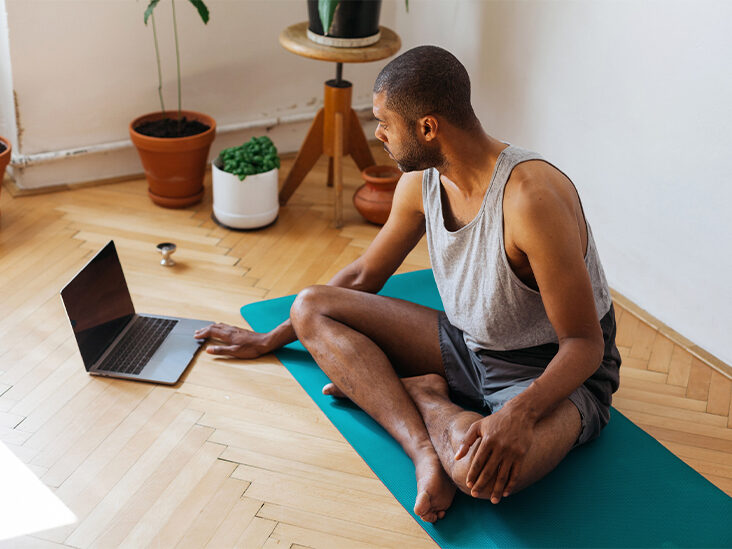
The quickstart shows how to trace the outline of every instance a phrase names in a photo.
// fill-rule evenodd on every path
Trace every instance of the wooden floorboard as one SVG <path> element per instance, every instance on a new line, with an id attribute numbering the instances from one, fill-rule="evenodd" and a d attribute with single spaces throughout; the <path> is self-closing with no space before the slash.
<path id="1" fill-rule="evenodd" d="M 434 543 L 389 492 L 280 363 L 270 355 L 253 361 L 225 360 L 201 353 L 177 387 L 158 386 L 87 376 L 57 293 L 90 256 L 110 239 L 115 240 L 137 309 L 246 325 L 238 313 L 242 304 L 295 293 L 307 285 L 325 283 L 339 270 L 361 255 L 379 230 L 361 219 L 349 200 L 361 182 L 353 163 L 345 162 L 344 227 L 333 226 L 332 189 L 326 188 L 327 161 L 322 158 L 272 226 L 258 231 L 240 232 L 223 229 L 211 220 L 210 176 L 206 176 L 206 194 L 203 203 L 184 210 L 164 210 L 149 202 L 144 179 L 25 197 L 0 194 L 0 438 L 78 517 L 77 523 L 5 542 L 0 546 L 49 548 L 68 547 L 435 547 Z M 641 317 L 636 307 L 616 302 L 617 340 L 624 362 L 614 406 L 725 492 L 732 495 L 732 378 L 705 363 L 701 352 L 678 345 L 673 338 Z M 430 267 L 424 238 L 399 269 L 403 272 Z M 175 269 L 160 267 L 156 242 L 176 241 Z M 376 160 L 389 162 L 380 146 L 372 147 Z M 284 160 L 281 178 L 293 161 Z"/>

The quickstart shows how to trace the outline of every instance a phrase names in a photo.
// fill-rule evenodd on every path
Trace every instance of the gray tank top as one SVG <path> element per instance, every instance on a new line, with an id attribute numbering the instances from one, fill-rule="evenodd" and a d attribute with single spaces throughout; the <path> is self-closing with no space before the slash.
<path id="1" fill-rule="evenodd" d="M 503 228 L 503 202 L 504 188 L 514 167 L 519 163 L 530 160 L 545 160 L 538 154 L 510 145 L 499 154 L 490 184 L 478 214 L 470 223 L 455 231 L 448 231 L 444 224 L 439 173 L 433 167 L 423 173 L 422 190 L 428 248 L 433 271 L 446 314 L 451 324 L 463 331 L 466 344 L 471 350 L 513 350 L 559 342 L 556 334 L 548 318 L 539 292 L 525 285 L 512 270 L 505 252 Z M 585 263 L 591 280 L 598 319 L 602 318 L 610 309 L 611 297 L 589 224 L 585 218 L 587 225 L 587 247 Z"/>

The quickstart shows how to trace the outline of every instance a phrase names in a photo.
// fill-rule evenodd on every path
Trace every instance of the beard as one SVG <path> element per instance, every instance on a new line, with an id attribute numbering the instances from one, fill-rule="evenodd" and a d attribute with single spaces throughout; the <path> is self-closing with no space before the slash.
<path id="1" fill-rule="evenodd" d="M 404 173 L 423 170 L 434 167 L 438 167 L 444 164 L 444 157 L 437 145 L 432 146 L 420 144 L 415 135 L 410 132 L 399 156 L 395 156 L 384 144 L 384 149 L 389 152 L 397 163 L 398 168 Z"/>

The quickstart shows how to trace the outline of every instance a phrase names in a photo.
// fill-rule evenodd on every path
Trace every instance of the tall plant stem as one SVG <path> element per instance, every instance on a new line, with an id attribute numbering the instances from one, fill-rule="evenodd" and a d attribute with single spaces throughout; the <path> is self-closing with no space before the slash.
<path id="1" fill-rule="evenodd" d="M 176 1 L 172 0 L 173 18 L 174 26 L 175 44 L 176 48 L 177 68 L 178 94 L 178 121 L 179 129 L 180 131 L 181 117 L 181 85 L 180 62 L 179 45 L 177 27 L 175 7 L 175 2 Z"/>
<path id="2" fill-rule="evenodd" d="M 162 76 L 159 49 L 157 36 L 155 22 L 154 14 L 152 14 L 152 23 L 157 64 L 159 80 L 159 85 L 158 90 L 159 98 L 161 103 L 161 107 L 163 114 L 163 119 L 165 116 L 165 111 L 162 92 Z"/>

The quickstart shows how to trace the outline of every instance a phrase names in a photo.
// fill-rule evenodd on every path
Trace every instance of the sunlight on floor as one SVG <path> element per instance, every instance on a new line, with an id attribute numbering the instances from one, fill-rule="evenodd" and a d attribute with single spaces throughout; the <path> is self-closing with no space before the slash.
<path id="1" fill-rule="evenodd" d="M 7 539 L 73 523 L 77 520 L 75 516 L 48 487 L 43 484 L 4 444 L 0 443 L 0 484 L 3 488 L 0 492 L 0 540 Z"/>

